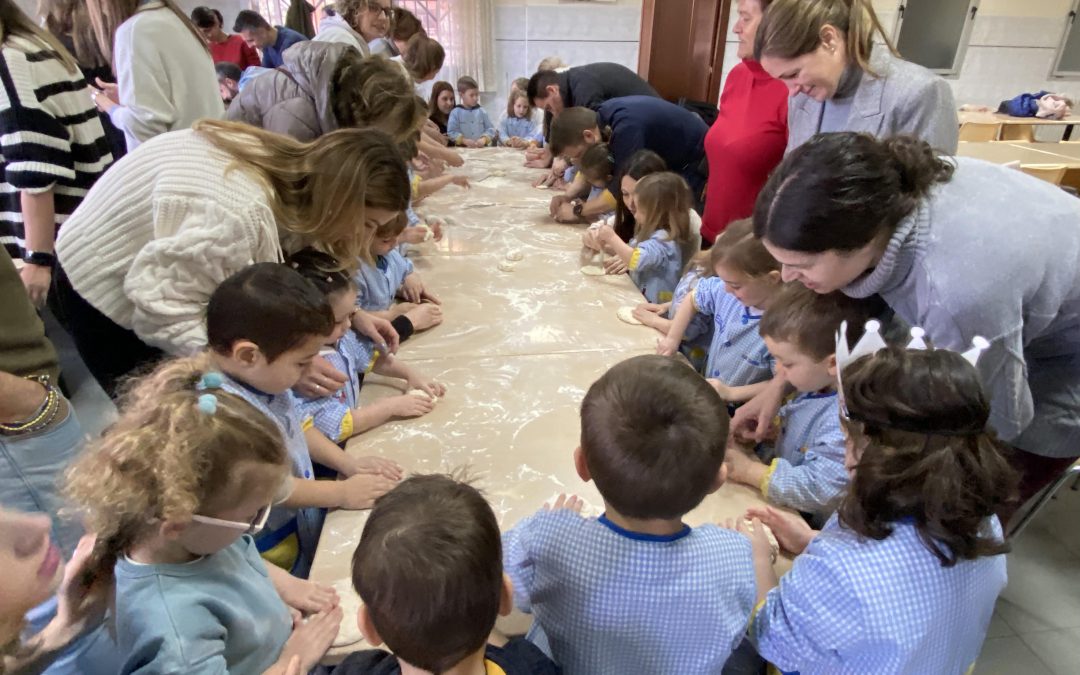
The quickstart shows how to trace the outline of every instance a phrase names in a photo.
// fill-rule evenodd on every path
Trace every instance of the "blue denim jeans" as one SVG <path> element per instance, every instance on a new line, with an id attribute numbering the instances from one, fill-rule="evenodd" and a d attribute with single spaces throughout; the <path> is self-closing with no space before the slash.
<path id="1" fill-rule="evenodd" d="M 83 447 L 84 438 L 78 421 L 69 404 L 67 417 L 59 423 L 41 432 L 18 436 L 0 436 L 0 505 L 6 508 L 31 513 L 47 513 L 53 520 L 52 539 L 68 559 L 83 533 L 82 524 L 76 519 L 60 516 L 60 510 L 64 503 L 59 489 L 66 468 Z"/>

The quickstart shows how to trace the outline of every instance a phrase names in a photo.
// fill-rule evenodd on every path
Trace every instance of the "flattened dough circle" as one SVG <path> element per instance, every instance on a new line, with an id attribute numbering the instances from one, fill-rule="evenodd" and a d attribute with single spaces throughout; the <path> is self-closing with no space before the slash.
<path id="1" fill-rule="evenodd" d="M 339 632 L 332 644 L 333 647 L 341 647 L 355 644 L 364 640 L 359 628 L 357 619 L 361 601 L 352 586 L 351 579 L 340 579 L 331 585 L 339 596 L 343 617 Z"/>
<path id="2" fill-rule="evenodd" d="M 498 269 L 503 272 L 513 272 L 516 266 L 514 262 L 505 260 L 498 263 Z"/>
<path id="3" fill-rule="evenodd" d="M 418 389 L 412 389 L 407 392 L 407 395 L 415 396 L 423 398 L 437 402 L 438 400 L 437 398 L 433 398 L 428 392 L 422 389 L 416 388 Z"/>
<path id="4" fill-rule="evenodd" d="M 588 265 L 586 266 L 582 266 L 580 270 L 583 275 L 590 276 L 605 276 L 606 272 L 602 267 L 594 265 Z"/>
<path id="5" fill-rule="evenodd" d="M 642 322 L 635 318 L 633 315 L 634 308 L 630 306 L 622 306 L 617 311 L 617 317 L 622 321 L 628 324 L 635 325 L 642 325 Z"/>

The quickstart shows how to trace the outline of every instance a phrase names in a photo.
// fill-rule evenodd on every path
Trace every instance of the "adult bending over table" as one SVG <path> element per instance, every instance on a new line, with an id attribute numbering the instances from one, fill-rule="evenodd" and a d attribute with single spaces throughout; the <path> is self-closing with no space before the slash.
<path id="1" fill-rule="evenodd" d="M 700 169 L 704 153 L 704 138 L 709 129 L 700 117 L 687 109 L 658 98 L 643 96 L 631 96 L 605 101 L 596 112 L 586 108 L 578 107 L 567 109 L 552 122 L 550 148 L 555 156 L 564 156 L 572 162 L 577 162 L 590 146 L 605 140 L 609 145 L 616 170 L 607 194 L 585 202 L 591 187 L 580 175 L 564 194 L 553 197 L 550 207 L 551 217 L 560 222 L 574 222 L 593 219 L 613 209 L 615 205 L 613 196 L 620 188 L 621 177 L 633 155 L 643 149 L 653 150 L 663 159 L 668 168 L 685 179 L 695 197 L 700 195 L 706 180 Z"/>
<path id="2" fill-rule="evenodd" d="M 95 186 L 62 229 L 57 245 L 60 266 L 56 274 L 56 295 L 80 353 L 94 377 L 112 394 L 120 377 L 164 355 L 192 354 L 206 345 L 204 314 L 208 298 L 220 282 L 254 262 L 276 262 L 306 245 L 317 245 L 339 260 L 352 262 L 367 254 L 375 229 L 401 214 L 409 202 L 410 186 L 407 172 L 393 139 L 373 129 L 338 130 L 307 144 L 243 124 L 203 120 L 192 130 L 170 133 L 146 143 L 117 163 Z M 353 322 L 356 329 L 394 350 L 398 338 L 388 322 L 358 312 Z"/>
<path id="3" fill-rule="evenodd" d="M 774 0 L 766 11 L 757 32 L 753 56 L 769 74 L 787 84 L 792 97 L 789 108 L 787 153 L 792 151 L 818 133 L 846 131 L 867 132 L 882 138 L 906 133 L 923 139 L 939 150 L 953 155 L 957 150 L 959 127 L 955 101 L 948 83 L 921 66 L 900 59 L 871 7 L 870 0 Z M 875 31 L 885 44 L 873 45 Z"/>
<path id="4" fill-rule="evenodd" d="M 365 57 L 353 47 L 339 43 L 308 41 L 293 46 L 286 51 L 282 68 L 262 74 L 245 86 L 229 106 L 226 116 L 229 120 L 243 122 L 305 142 L 337 129 L 353 127 L 374 127 L 389 134 L 399 141 L 407 139 L 422 125 L 427 113 L 416 97 L 412 83 L 399 65 L 381 57 Z"/>
<path id="5" fill-rule="evenodd" d="M 768 8 L 771 0 L 737 0 L 737 20 L 733 31 L 739 40 L 737 55 L 742 61 L 728 74 L 720 101 L 718 117 L 706 136 L 704 145 L 709 164 L 709 171 L 702 226 L 702 237 L 710 246 L 731 222 L 748 217 L 752 212 L 755 198 L 771 172 L 783 157 L 787 139 L 788 99 L 784 84 L 770 76 L 753 57 L 755 35 L 764 10 Z"/>
<path id="6" fill-rule="evenodd" d="M 600 62 L 564 69 L 560 71 L 540 69 L 529 80 L 526 90 L 527 97 L 533 106 L 544 111 L 543 129 L 545 138 L 549 138 L 552 120 L 565 110 L 574 107 L 583 107 L 596 111 L 608 100 L 630 96 L 646 96 L 660 98 L 656 90 L 636 73 L 621 64 L 606 62 Z M 553 156 L 547 148 L 539 148 L 529 158 L 531 164 L 538 166 L 550 166 Z"/>
<path id="7" fill-rule="evenodd" d="M 839 290 L 854 298 L 880 294 L 906 323 L 923 328 L 934 345 L 954 350 L 968 350 L 975 336 L 985 337 L 991 345 L 977 363 L 991 401 L 990 427 L 1018 450 L 1011 459 L 1022 475 L 1021 503 L 1054 479 L 1076 458 L 1080 444 L 1080 201 L 1053 186 L 1014 170 L 968 158 L 939 158 L 927 143 L 906 136 L 882 141 L 865 134 L 843 133 L 818 136 L 790 154 L 768 181 L 755 207 L 754 230 L 781 265 L 784 281 L 797 280 L 821 294 Z M 782 382 L 775 384 L 736 413 L 736 427 L 765 431 L 778 403 Z M 1015 506 L 1001 517 L 1004 524 Z"/>

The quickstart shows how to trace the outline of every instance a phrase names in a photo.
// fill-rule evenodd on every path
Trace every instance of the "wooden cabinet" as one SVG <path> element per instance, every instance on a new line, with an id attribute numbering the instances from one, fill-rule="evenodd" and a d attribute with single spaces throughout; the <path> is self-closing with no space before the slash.
<path id="1" fill-rule="evenodd" d="M 643 0 L 640 50 L 638 70 L 640 75 L 649 81 L 665 99 L 676 101 L 681 98 L 715 104 L 719 98 L 725 45 L 732 0 Z"/>

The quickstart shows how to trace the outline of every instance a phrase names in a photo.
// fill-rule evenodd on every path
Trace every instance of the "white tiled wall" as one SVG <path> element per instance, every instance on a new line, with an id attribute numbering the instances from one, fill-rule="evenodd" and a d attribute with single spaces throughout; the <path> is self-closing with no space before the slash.
<path id="1" fill-rule="evenodd" d="M 636 71 L 640 38 L 641 0 L 618 0 L 614 2 L 587 2 L 544 0 L 495 0 L 495 37 L 498 80 L 497 91 L 484 98 L 491 101 L 489 110 L 502 110 L 512 79 L 533 75 L 540 60 L 549 56 L 558 56 L 572 66 L 601 61 L 617 62 Z"/>

